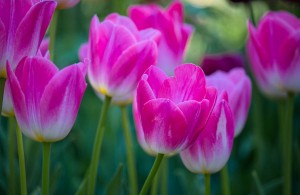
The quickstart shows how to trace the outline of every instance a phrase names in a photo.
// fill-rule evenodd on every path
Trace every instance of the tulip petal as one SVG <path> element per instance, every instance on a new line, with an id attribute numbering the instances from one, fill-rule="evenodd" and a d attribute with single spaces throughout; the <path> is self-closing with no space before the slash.
<path id="1" fill-rule="evenodd" d="M 201 102 L 202 103 L 192 100 L 183 102 L 177 105 L 184 114 L 187 121 L 189 134 L 186 140 L 186 142 L 183 146 L 183 150 L 184 149 L 192 144 L 198 137 L 200 133 L 203 129 L 207 121 L 209 114 L 212 110 L 209 110 L 209 101 L 205 99 Z"/>
<path id="2" fill-rule="evenodd" d="M 7 36 L 5 27 L 1 19 L 0 20 L 0 74 L 3 75 L 1 74 L 5 75 L 5 61 L 6 59 L 4 57 L 5 54 L 4 54 L 7 43 L 6 36 Z"/>
<path id="3" fill-rule="evenodd" d="M 149 102 L 148 101 L 156 98 L 154 93 L 149 84 L 147 81 L 142 79 L 138 84 L 136 92 L 136 97 L 138 112 L 141 113 L 142 111 L 142 109 L 145 103 Z"/>
<path id="4" fill-rule="evenodd" d="M 160 31 L 150 28 L 149 28 L 142 30 L 138 33 L 140 33 L 140 39 L 141 41 L 146 40 L 152 40 L 156 42 L 156 44 L 159 44 L 160 38 L 161 40 L 161 35 Z"/>
<path id="5" fill-rule="evenodd" d="M 147 81 L 154 93 L 155 97 L 157 97 L 160 89 L 163 83 L 168 77 L 162 70 L 154 66 L 149 67 L 145 73 L 146 74 L 144 79 L 147 80 Z"/>
<path id="6" fill-rule="evenodd" d="M 84 43 L 80 46 L 79 51 L 79 59 L 81 62 L 85 62 L 83 61 L 87 58 L 89 58 L 88 55 L 89 44 L 88 43 Z"/>
<path id="7" fill-rule="evenodd" d="M 17 120 L 18 123 L 24 134 L 29 137 L 33 139 L 35 139 L 35 133 L 30 127 L 30 121 L 29 123 L 27 108 L 25 100 L 25 96 L 22 91 L 20 84 L 16 76 L 13 72 L 8 64 L 6 65 L 7 73 L 7 81 L 9 82 L 11 95 L 12 100 L 15 113 Z"/>
<path id="8" fill-rule="evenodd" d="M 43 132 L 41 132 L 42 136 L 42 139 L 49 141 L 56 141 L 64 138 L 70 131 L 75 121 L 83 95 L 86 87 L 86 83 L 84 78 L 80 67 L 81 63 L 70 66 L 62 70 L 54 76 L 46 87 L 40 102 L 41 117 L 41 121 Z"/>
<path id="9" fill-rule="evenodd" d="M 169 98 L 176 103 L 191 100 L 201 101 L 205 96 L 206 91 L 205 86 L 206 83 L 204 74 L 201 68 L 198 67 L 192 64 L 186 64 L 184 65 L 178 66 L 175 70 L 175 76 L 165 80 L 161 89 L 159 92 L 158 97 L 163 98 Z"/>
<path id="10" fill-rule="evenodd" d="M 136 89 L 137 83 L 140 79 L 142 75 L 147 69 L 149 67 L 154 64 L 156 59 L 157 53 L 157 49 L 156 44 L 152 41 L 142 41 L 130 47 L 125 51 L 122 54 L 118 59 L 115 64 L 111 71 L 109 83 L 111 91 L 108 92 L 112 97 L 117 96 L 123 96 L 126 94 L 132 94 L 135 89 Z"/>
<path id="11" fill-rule="evenodd" d="M 222 169 L 228 160 L 231 152 L 233 142 L 234 130 L 234 120 L 230 108 L 228 104 L 225 100 L 221 100 L 216 106 L 204 130 L 200 134 L 197 140 L 194 145 L 180 153 L 181 158 L 188 169 L 193 172 L 198 173 L 214 173 Z"/>
<path id="12" fill-rule="evenodd" d="M 180 148 L 185 139 L 188 134 L 187 129 L 187 122 L 183 113 L 174 103 L 167 99 L 155 99 L 147 102 L 144 106 L 141 115 L 142 126 L 144 131 L 145 139 L 146 143 L 148 144 L 152 151 L 159 153 L 165 154 L 176 153 Z"/>
<path id="13" fill-rule="evenodd" d="M 10 85 L 8 81 L 6 81 L 5 84 L 3 97 L 2 110 L 2 115 L 8 117 L 14 116 L 14 111 L 13 107 L 12 98 L 11 94 Z"/>
<path id="14" fill-rule="evenodd" d="M 12 65 L 15 66 L 21 59 L 25 54 L 28 56 L 34 56 L 38 50 L 40 44 L 45 34 L 56 6 L 56 2 L 52 1 L 43 1 L 33 5 L 22 20 L 18 27 L 16 31 L 14 43 L 14 53 Z"/>

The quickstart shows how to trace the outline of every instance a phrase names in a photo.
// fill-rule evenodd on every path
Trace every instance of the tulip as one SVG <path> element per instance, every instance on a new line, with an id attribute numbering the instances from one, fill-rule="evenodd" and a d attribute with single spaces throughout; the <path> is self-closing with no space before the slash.
<path id="1" fill-rule="evenodd" d="M 228 160 L 230 155 L 233 143 L 234 135 L 234 118 L 227 100 L 227 96 L 226 92 L 222 92 L 218 97 L 210 118 L 209 118 L 205 127 L 194 144 L 179 154 L 186 168 L 192 172 L 197 173 L 207 174 L 214 173 L 222 169 Z"/>
<path id="2" fill-rule="evenodd" d="M 299 29 L 300 25 L 300 20 L 290 13 L 283 11 L 278 11 L 276 12 L 269 12 L 263 16 L 257 28 L 256 28 L 250 23 L 248 23 L 249 35 L 249 39 L 247 45 L 247 51 L 251 67 L 258 85 L 262 92 L 268 96 L 279 98 L 286 97 L 288 93 L 300 92 L 300 82 L 299 78 L 300 72 L 300 56 L 299 52 L 300 46 L 300 33 Z"/>
<path id="3" fill-rule="evenodd" d="M 235 127 L 234 136 L 239 135 L 243 128 L 245 124 L 250 106 L 251 98 L 251 90 L 252 92 L 251 82 L 249 78 L 245 73 L 244 69 L 240 68 L 233 68 L 230 72 L 226 73 L 222 71 L 218 71 L 208 76 L 207 77 L 207 85 L 215 87 L 220 94 L 223 90 L 227 91 L 228 95 L 228 102 L 234 116 Z"/>
<path id="4" fill-rule="evenodd" d="M 91 84 L 99 97 L 109 96 L 112 97 L 112 101 L 119 104 L 125 104 L 132 101 L 133 93 L 141 76 L 149 66 L 155 64 L 157 56 L 157 48 L 156 43 L 159 39 L 160 33 L 154 29 L 149 29 L 138 31 L 134 23 L 129 18 L 115 14 L 111 14 L 104 19 L 104 21 L 100 23 L 97 16 L 94 16 L 91 22 L 88 53 L 86 57 L 90 59 L 90 65 L 88 68 L 88 77 Z"/>
<path id="5" fill-rule="evenodd" d="M 45 34 L 55 8 L 57 4 L 53 1 L 33 1 L 25 0 L 21 3 L 16 1 L 10 0 L 0 0 L 0 33 L 1 37 L 0 42 L 0 77 L 6 77 L 6 72 L 5 65 L 7 61 L 10 63 L 12 69 L 15 69 L 19 61 L 25 56 L 34 56 L 37 52 L 40 44 Z"/>
<path id="6" fill-rule="evenodd" d="M 136 95 L 138 118 L 141 122 L 142 132 L 144 135 L 145 143 L 151 152 L 172 155 L 186 148 L 194 142 L 205 125 L 215 102 L 216 95 L 216 91 L 213 87 L 207 89 L 204 72 L 200 68 L 192 64 L 186 64 L 177 67 L 175 70 L 175 76 L 169 77 L 157 67 L 152 66 L 146 71 L 138 85 Z"/>
<path id="7" fill-rule="evenodd" d="M 67 136 L 71 129 L 75 121 L 78 111 L 86 86 L 84 75 L 85 75 L 85 65 L 81 63 L 72 65 L 60 71 L 57 68 L 52 62 L 45 58 L 39 57 L 26 57 L 19 63 L 14 73 L 9 65 L 7 65 L 8 75 L 8 82 L 9 82 L 13 105 L 17 121 L 23 133 L 31 139 L 41 142 L 52 142 L 60 140 Z"/>
<path id="8" fill-rule="evenodd" d="M 244 67 L 244 60 L 241 54 L 237 53 L 228 53 L 224 54 L 209 54 L 204 56 L 202 61 L 201 63 L 201 67 L 206 75 L 209 75 L 219 70 L 226 71 L 224 72 L 228 72 L 232 69 L 238 67 Z"/>
<path id="9" fill-rule="evenodd" d="M 67 9 L 73 7 L 77 4 L 78 4 L 80 0 L 54 0 L 56 1 L 58 5 L 57 6 L 58 9 Z"/>
<path id="10" fill-rule="evenodd" d="M 161 40 L 158 47 L 158 55 L 157 66 L 170 75 L 174 74 L 174 68 L 182 64 L 185 51 L 186 50 L 188 41 L 193 31 L 193 26 L 183 23 L 184 12 L 182 3 L 178 1 L 175 1 L 165 10 L 155 4 L 143 5 L 134 5 L 129 7 L 128 12 L 129 17 L 133 20 L 139 29 L 153 28 L 159 30 L 162 35 Z"/>
<path id="11" fill-rule="evenodd" d="M 5 82 L 5 84 L 3 98 L 2 115 L 7 117 L 11 117 L 15 115 L 14 112 L 11 96 L 10 90 L 9 87 L 9 82 Z M 44 38 L 40 45 L 39 49 L 36 55 L 42 57 L 49 59 L 50 59 L 49 50 L 48 52 L 49 39 L 46 38 L 45 40 Z"/>

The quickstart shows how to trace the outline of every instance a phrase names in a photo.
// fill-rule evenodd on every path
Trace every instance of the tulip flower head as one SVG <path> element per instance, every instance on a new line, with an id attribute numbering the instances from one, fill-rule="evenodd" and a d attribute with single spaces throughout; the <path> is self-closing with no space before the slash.
<path id="1" fill-rule="evenodd" d="M 3 97 L 2 114 L 2 115 L 7 117 L 14 116 L 15 116 L 12 102 L 11 95 L 9 87 L 9 82 L 5 82 L 4 92 Z M 38 56 L 46 58 L 50 60 L 50 54 L 48 48 L 49 43 L 49 39 L 46 38 L 45 40 L 44 38 L 40 45 L 39 49 L 36 55 L 37 56 Z"/>
<path id="2" fill-rule="evenodd" d="M 88 77 L 91 84 L 99 97 L 110 96 L 114 103 L 125 104 L 132 101 L 134 91 L 140 78 L 147 68 L 156 63 L 157 55 L 157 47 L 156 43 L 160 37 L 160 33 L 156 30 L 152 29 L 148 29 L 139 31 L 131 20 L 127 17 L 116 14 L 111 14 L 104 19 L 104 21 L 100 23 L 97 16 L 94 16 L 91 23 L 89 39 L 88 44 L 88 48 L 82 49 L 79 51 L 85 51 L 85 54 L 80 52 L 81 60 L 87 52 L 87 56 L 90 60 L 90 64 L 88 68 Z"/>
<path id="3" fill-rule="evenodd" d="M 290 13 L 283 11 L 278 11 L 276 12 L 269 12 L 264 15 L 256 28 L 249 22 L 248 24 L 249 34 L 249 39 L 247 45 L 247 50 L 252 70 L 254 74 L 257 84 L 263 93 L 269 96 L 279 98 L 285 97 L 289 92 L 296 93 L 300 91 L 300 82 L 299 78 L 300 72 L 300 55 L 299 51 L 300 47 L 300 19 Z"/>
<path id="4" fill-rule="evenodd" d="M 201 63 L 201 67 L 206 75 L 209 75 L 219 70 L 227 72 L 234 68 L 240 67 L 240 68 L 244 67 L 244 60 L 241 54 L 237 53 L 226 53 L 224 54 L 208 54 L 204 56 L 202 61 Z"/>
<path id="5" fill-rule="evenodd" d="M 57 68 L 52 62 L 45 58 L 39 57 L 26 57 L 19 63 L 14 73 L 9 65 L 7 63 L 8 77 L 14 110 L 17 121 L 23 133 L 32 139 L 41 142 L 51 142 L 63 139 L 70 131 L 75 121 L 84 92 L 86 88 L 86 84 L 84 76 L 86 71 L 86 65 L 82 63 L 72 65 L 67 67 L 60 71 Z"/>
<path id="6" fill-rule="evenodd" d="M 56 6 L 56 2 L 52 1 L 22 0 L 22 3 L 18 1 L 12 0 L 0 0 L 0 46 L 0 77 L 6 77 L 6 69 L 5 67 L 7 60 L 13 70 L 22 58 L 26 56 L 34 56 L 37 52 L 41 42 L 45 34 L 53 13 Z"/>
<path id="7" fill-rule="evenodd" d="M 183 23 L 184 13 L 182 2 L 175 1 L 165 10 L 155 4 L 143 5 L 136 5 L 130 6 L 128 12 L 130 17 L 135 23 L 139 29 L 152 28 L 156 29 L 160 31 L 162 35 L 158 48 L 158 55 L 157 66 L 167 73 L 169 75 L 173 75 L 175 67 L 182 64 L 185 51 L 186 50 L 188 41 L 193 31 L 193 26 Z"/>
<path id="8" fill-rule="evenodd" d="M 54 0 L 56 1 L 58 5 L 57 6 L 58 9 L 67 9 L 73 7 L 77 4 L 78 4 L 80 0 Z"/>
<path id="9" fill-rule="evenodd" d="M 227 96 L 226 92 L 223 92 L 218 96 L 216 104 L 213 109 L 212 113 L 204 129 L 200 134 L 198 138 L 194 144 L 179 154 L 186 168 L 192 172 L 197 173 L 205 174 L 218 172 L 227 162 L 230 156 L 231 151 L 233 143 L 234 135 L 234 119 L 229 105 L 227 101 Z"/>
<path id="10" fill-rule="evenodd" d="M 215 87 L 220 94 L 224 89 L 228 94 L 228 102 L 234 116 L 235 122 L 235 136 L 239 135 L 243 128 L 245 124 L 250 106 L 251 98 L 252 87 L 251 82 L 249 78 L 245 73 L 244 68 L 235 68 L 227 73 L 222 71 L 218 71 L 208 76 L 207 77 L 207 85 Z"/>
<path id="11" fill-rule="evenodd" d="M 135 119 L 138 135 L 143 143 L 143 147 L 152 154 L 160 153 L 170 155 L 174 154 L 186 148 L 194 142 L 205 125 L 214 105 L 216 97 L 216 89 L 211 87 L 206 87 L 205 76 L 202 69 L 192 64 L 185 64 L 175 68 L 175 76 L 169 77 L 157 67 L 152 66 L 146 71 L 138 85 L 136 93 L 136 102 L 137 106 Z"/>

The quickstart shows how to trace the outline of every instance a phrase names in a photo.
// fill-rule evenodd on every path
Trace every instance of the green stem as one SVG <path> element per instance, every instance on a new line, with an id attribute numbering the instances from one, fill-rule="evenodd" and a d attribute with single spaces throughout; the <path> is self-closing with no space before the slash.
<path id="1" fill-rule="evenodd" d="M 251 20 L 254 26 L 256 26 L 256 22 L 255 17 L 253 6 L 251 2 L 250 2 L 246 4 L 248 5 L 247 6 L 249 10 Z"/>
<path id="2" fill-rule="evenodd" d="M 97 172 L 99 159 L 100 157 L 101 147 L 105 128 L 105 124 L 109 106 L 111 101 L 111 97 L 107 96 L 106 96 L 104 100 L 100 117 L 97 129 L 96 136 L 94 141 L 94 145 L 93 149 L 91 162 L 90 167 L 90 173 L 88 181 L 88 195 L 93 195 L 95 191 L 95 187 Z"/>
<path id="3" fill-rule="evenodd" d="M 57 8 L 54 13 L 52 18 L 50 27 L 49 31 L 50 37 L 49 49 L 50 53 L 50 57 L 51 61 L 55 62 L 54 61 L 54 51 L 55 45 L 56 31 L 58 15 L 59 12 Z"/>
<path id="4" fill-rule="evenodd" d="M 284 136 L 284 150 L 285 150 L 283 158 L 283 164 L 283 168 L 284 174 L 283 172 L 284 178 L 284 194 L 286 195 L 290 195 L 291 193 L 291 188 L 292 168 L 292 146 L 293 140 L 292 142 L 293 120 L 293 106 L 294 108 L 293 101 L 294 95 L 289 93 L 286 102 L 286 115 L 285 132 L 283 138 Z"/>
<path id="5" fill-rule="evenodd" d="M 152 182 L 154 177 L 156 174 L 159 167 L 164 156 L 164 154 L 158 154 L 156 157 L 155 161 L 147 178 L 144 184 L 140 193 L 140 195 L 146 195 L 147 192 Z"/>
<path id="6" fill-rule="evenodd" d="M 9 173 L 8 177 L 9 185 L 9 194 L 13 195 L 16 194 L 16 188 L 15 179 L 16 181 L 15 174 L 15 147 L 16 143 L 15 136 L 15 122 L 14 117 L 9 117 L 9 123 L 8 142 L 8 149 L 9 167 Z"/>
<path id="7" fill-rule="evenodd" d="M 228 173 L 228 167 L 226 164 L 221 171 L 222 187 L 222 191 L 223 193 L 221 194 L 226 195 L 230 195 L 230 185 Z"/>
<path id="8" fill-rule="evenodd" d="M 49 175 L 50 163 L 50 159 L 51 143 L 45 142 L 43 144 L 43 159 L 42 176 L 42 195 L 48 195 L 49 193 Z"/>
<path id="9" fill-rule="evenodd" d="M 151 190 L 151 195 L 156 195 L 157 193 L 158 185 L 160 178 L 161 173 L 159 170 L 158 174 L 155 175 L 152 185 Z"/>
<path id="10" fill-rule="evenodd" d="M 126 150 L 127 154 L 128 170 L 130 186 L 131 193 L 129 194 L 136 195 L 137 195 L 138 188 L 137 185 L 137 175 L 135 165 L 135 158 L 132 140 L 132 136 L 130 131 L 129 118 L 127 113 L 126 106 L 122 106 L 120 107 L 121 111 L 122 119 L 124 138 L 125 137 Z"/>
<path id="11" fill-rule="evenodd" d="M 210 174 L 206 174 L 204 175 L 205 179 L 205 195 L 210 195 Z"/>
<path id="12" fill-rule="evenodd" d="M 27 191 L 26 176 L 25 160 L 24 156 L 23 141 L 22 134 L 20 128 L 17 126 L 16 130 L 17 138 L 18 151 L 19 161 L 20 176 L 21 192 L 22 195 L 27 195 Z"/>
<path id="13" fill-rule="evenodd" d="M 0 78 L 0 111 L 2 112 L 3 97 L 5 84 L 6 79 L 4 78 Z"/>
<path id="14" fill-rule="evenodd" d="M 162 163 L 161 169 L 160 173 L 161 171 L 161 195 L 167 195 L 168 193 L 168 160 L 169 159 L 165 158 Z"/>

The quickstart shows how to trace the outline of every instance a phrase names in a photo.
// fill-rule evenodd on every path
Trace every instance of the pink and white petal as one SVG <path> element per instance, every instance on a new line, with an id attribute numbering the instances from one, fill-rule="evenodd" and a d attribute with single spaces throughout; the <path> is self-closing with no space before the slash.
<path id="1" fill-rule="evenodd" d="M 36 134 L 33 130 L 32 126 L 28 118 L 28 114 L 25 99 L 24 93 L 23 93 L 19 82 L 16 76 L 13 72 L 8 64 L 6 65 L 7 73 L 7 82 L 8 80 L 10 86 L 10 90 L 13 106 L 16 118 L 17 121 L 20 127 L 20 128 L 24 134 L 32 139 L 36 139 Z"/>
<path id="2" fill-rule="evenodd" d="M 0 17 L 0 74 L 1 76 L 5 76 L 6 74 L 5 68 L 6 70 L 5 66 L 6 60 L 7 60 L 5 56 L 7 44 L 7 38 L 6 40 L 7 34 L 6 29 Z"/>
<path id="3" fill-rule="evenodd" d="M 155 66 L 149 66 L 151 67 L 146 70 L 145 74 L 142 79 L 146 80 L 153 91 L 154 94 L 156 98 L 157 96 L 159 91 L 162 86 L 163 83 L 168 77 L 161 69 Z"/>
<path id="4" fill-rule="evenodd" d="M 3 97 L 2 110 L 2 115 L 7 117 L 11 117 L 15 115 L 14 112 L 12 100 L 11 91 L 9 83 L 9 81 L 6 81 L 5 84 Z"/>
<path id="5" fill-rule="evenodd" d="M 22 57 L 27 56 L 34 56 L 37 52 L 40 44 L 45 34 L 56 6 L 56 2 L 52 1 L 43 1 L 33 5 L 22 20 L 18 27 L 16 31 L 14 43 L 14 52 L 12 65 L 15 66 L 11 68 L 15 68 L 16 64 L 20 61 Z"/>
<path id="6" fill-rule="evenodd" d="M 108 93 L 112 96 L 124 96 L 130 93 L 133 97 L 133 91 L 137 88 L 137 83 L 141 78 L 142 74 L 152 65 L 155 64 L 156 59 L 157 55 L 157 49 L 156 44 L 152 41 L 142 41 L 130 47 L 122 53 L 122 54 L 118 59 L 111 71 L 109 81 L 109 91 Z"/>
<path id="7" fill-rule="evenodd" d="M 107 20 L 108 20 L 114 23 L 114 24 L 123 26 L 127 28 L 130 32 L 134 34 L 135 37 L 138 41 L 139 36 L 139 32 L 136 26 L 132 20 L 128 17 L 120 15 L 116 13 L 113 13 L 109 15 L 104 19 Z"/>
<path id="8" fill-rule="evenodd" d="M 155 156 L 156 154 L 155 152 L 151 150 L 145 140 L 144 133 L 142 126 L 140 117 L 140 113 L 138 111 L 136 98 L 135 100 L 134 98 L 133 103 L 133 117 L 135 124 L 136 133 L 139 144 L 140 144 L 144 151 L 150 155 Z"/>
<path id="9" fill-rule="evenodd" d="M 181 23 L 183 22 L 184 13 L 184 9 L 182 3 L 179 1 L 174 1 L 167 9 L 168 14 L 172 17 L 171 18 Z"/>
<path id="10" fill-rule="evenodd" d="M 89 53 L 89 46 L 88 42 L 86 43 L 84 43 L 80 46 L 78 54 L 79 58 L 80 61 L 83 62 L 84 62 L 85 59 L 90 57 L 88 57 Z"/>
<path id="11" fill-rule="evenodd" d="M 191 171 L 195 173 L 214 173 L 221 170 L 228 160 L 230 155 L 233 143 L 234 133 L 234 120 L 229 106 L 225 100 L 221 100 L 216 106 L 205 128 L 201 133 L 196 142 L 192 146 L 185 150 L 180 153 L 181 158 L 186 167 Z"/>
<path id="12" fill-rule="evenodd" d="M 137 27 L 137 28 L 141 30 L 150 27 L 148 21 L 149 21 L 148 18 L 156 14 L 156 13 L 161 11 L 160 7 L 155 4 L 151 4 L 147 6 L 139 5 L 134 5 L 129 7 L 128 9 L 128 13 L 129 17 L 133 20 Z"/>
<path id="13" fill-rule="evenodd" d="M 139 113 L 141 113 L 144 105 L 149 101 L 156 98 L 154 93 L 151 87 L 147 81 L 142 79 L 142 80 L 139 81 L 135 95 L 135 98 L 137 102 L 137 106 Z"/>
<path id="14" fill-rule="evenodd" d="M 159 44 L 161 38 L 161 34 L 160 31 L 150 28 L 149 28 L 139 31 L 140 37 L 140 41 L 147 40 L 151 40 L 155 41 L 156 44 Z"/>
<path id="15" fill-rule="evenodd" d="M 54 76 L 46 87 L 41 99 L 39 106 L 40 107 L 42 130 L 41 134 L 44 141 L 55 141 L 60 140 L 67 136 L 71 129 L 74 124 L 79 108 L 84 92 L 87 86 L 80 67 L 80 63 L 78 64 L 71 65 L 62 70 Z"/>
<path id="16" fill-rule="evenodd" d="M 288 13 L 290 12 L 284 11 L 277 11 L 275 12 L 269 12 L 266 17 L 271 17 L 277 20 L 280 20 L 285 22 L 287 26 L 288 24 L 291 28 L 296 29 L 300 27 L 300 22 L 298 18 L 292 14 Z"/>
<path id="17" fill-rule="evenodd" d="M 206 82 L 205 80 L 205 76 L 201 68 L 193 64 L 183 64 L 185 65 L 178 66 L 175 70 L 175 76 L 165 80 L 161 89 L 159 93 L 158 97 L 165 98 L 169 98 L 176 103 L 191 100 L 201 101 L 205 96 L 206 92 L 205 86 Z"/>
<path id="18" fill-rule="evenodd" d="M 185 117 L 181 110 L 172 102 L 170 100 L 161 98 L 148 101 L 144 106 L 141 115 L 141 120 L 146 142 L 153 152 L 167 154 L 173 154 L 179 152 L 188 134 L 187 127 L 187 122 Z"/>
<path id="19" fill-rule="evenodd" d="M 194 100 L 187 101 L 180 103 L 177 105 L 184 114 L 187 121 L 188 127 L 188 135 L 184 145 L 183 145 L 182 149 L 185 149 L 191 145 L 196 140 L 203 129 L 205 125 L 210 114 L 209 105 L 209 101 L 205 99 L 201 102 L 198 102 Z"/>

